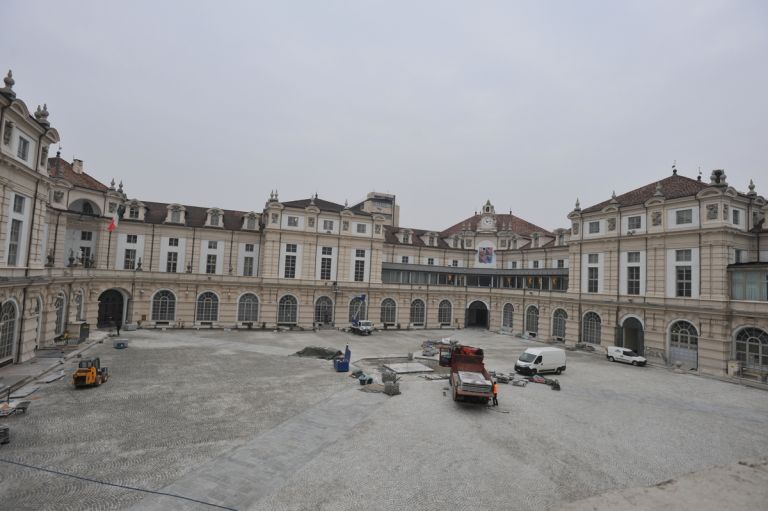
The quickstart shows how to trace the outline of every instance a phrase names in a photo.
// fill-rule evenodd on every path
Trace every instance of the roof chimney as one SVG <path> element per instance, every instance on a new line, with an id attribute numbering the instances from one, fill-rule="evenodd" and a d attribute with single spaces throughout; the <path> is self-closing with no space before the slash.
<path id="1" fill-rule="evenodd" d="M 83 161 L 79 159 L 73 159 L 72 168 L 73 172 L 77 174 L 83 174 Z"/>

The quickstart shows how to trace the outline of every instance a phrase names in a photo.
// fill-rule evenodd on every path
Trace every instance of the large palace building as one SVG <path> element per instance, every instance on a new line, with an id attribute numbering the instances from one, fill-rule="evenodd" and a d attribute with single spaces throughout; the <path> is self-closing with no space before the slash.
<path id="1" fill-rule="evenodd" d="M 627 346 L 643 353 L 652 361 L 721 376 L 738 372 L 762 379 L 768 374 L 768 205 L 751 183 L 746 194 L 731 187 L 723 170 L 714 170 L 707 182 L 678 175 L 676 171 L 642 187 L 582 209 L 578 203 L 568 214 L 569 228 L 550 231 L 509 213 L 497 213 L 489 200 L 478 213 L 437 232 L 399 226 L 399 208 L 393 195 L 371 192 L 358 204 L 338 204 L 316 196 L 283 202 L 275 191 L 251 211 L 143 201 L 126 196 L 122 183 L 105 185 L 86 172 L 83 161 L 49 157 L 49 148 L 60 140 L 44 106 L 33 113 L 15 94 L 10 72 L 0 95 L 0 364 L 22 362 L 34 356 L 36 349 L 50 347 L 66 333 L 76 335 L 82 322 L 103 328 L 117 322 L 132 328 L 162 328 L 303 329 L 348 327 L 352 317 L 370 318 L 379 329 L 449 329 L 473 326 L 547 341 Z"/>

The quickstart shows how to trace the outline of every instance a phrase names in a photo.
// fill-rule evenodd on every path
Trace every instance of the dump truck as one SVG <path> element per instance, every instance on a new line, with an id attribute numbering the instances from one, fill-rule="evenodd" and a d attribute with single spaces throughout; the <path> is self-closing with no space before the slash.
<path id="1" fill-rule="evenodd" d="M 483 350 L 479 348 L 457 344 L 440 347 L 439 364 L 444 367 L 451 367 L 451 372 L 449 383 L 452 388 L 453 401 L 472 401 L 487 404 L 493 396 L 493 383 L 490 375 L 485 368 L 483 360 L 484 356 Z"/>
<path id="2" fill-rule="evenodd" d="M 80 360 L 78 367 L 74 373 L 72 378 L 72 382 L 75 387 L 98 386 L 107 381 L 109 377 L 108 368 L 100 366 L 100 359 L 97 357 L 93 358 L 88 358 Z"/>

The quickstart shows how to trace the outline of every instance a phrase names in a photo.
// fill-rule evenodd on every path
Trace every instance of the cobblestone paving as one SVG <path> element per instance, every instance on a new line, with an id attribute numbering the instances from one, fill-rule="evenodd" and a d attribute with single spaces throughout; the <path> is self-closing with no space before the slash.
<path id="1" fill-rule="evenodd" d="M 764 432 L 768 419 L 768 399 L 763 391 L 651 367 L 641 368 L 607 362 L 604 357 L 570 351 L 560 393 L 533 383 L 524 388 L 501 385 L 499 409 L 453 403 L 443 381 L 429 382 L 415 375 L 403 377 L 398 397 L 359 393 L 373 403 L 354 421 L 346 421 L 342 406 L 337 414 L 323 414 L 323 425 L 343 433 L 342 437 L 285 464 L 267 459 L 251 461 L 264 466 L 257 479 L 264 485 L 251 504 L 238 503 L 238 509 L 435 509 L 545 509 L 612 489 L 651 484 L 703 468 L 747 458 L 768 456 Z M 286 356 L 308 345 L 351 347 L 353 358 L 382 357 L 416 351 L 423 338 L 441 336 L 435 332 L 382 332 L 363 338 L 341 333 L 131 332 L 128 350 L 114 350 L 108 344 L 94 346 L 86 355 L 99 355 L 113 376 L 108 383 L 98 388 L 75 390 L 63 379 L 37 391 L 29 413 L 3 421 L 11 426 L 12 444 L 0 447 L 0 457 L 106 481 L 156 490 L 193 486 L 208 467 L 220 466 L 224 457 L 243 460 L 248 452 L 268 452 L 295 445 L 298 420 L 358 385 L 352 379 L 331 371 L 330 362 Z M 0 463 L 1 509 L 214 509 L 58 476 Z M 455 336 L 485 348 L 489 369 L 510 370 L 519 352 L 537 343 L 481 331 L 460 331 Z M 210 501 L 229 507 L 227 496 L 215 493 Z M 249 479 L 240 474 L 225 484 L 248 484 Z M 271 449 L 258 449 L 259 442 L 270 442 Z"/>

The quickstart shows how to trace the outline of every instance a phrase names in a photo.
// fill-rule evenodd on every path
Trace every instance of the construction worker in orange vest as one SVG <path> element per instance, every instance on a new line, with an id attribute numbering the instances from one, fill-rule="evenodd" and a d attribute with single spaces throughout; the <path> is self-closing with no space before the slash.
<path id="1" fill-rule="evenodd" d="M 493 402 L 493 406 L 498 406 L 497 391 L 497 384 L 496 380 L 493 380 L 492 384 Z"/>

